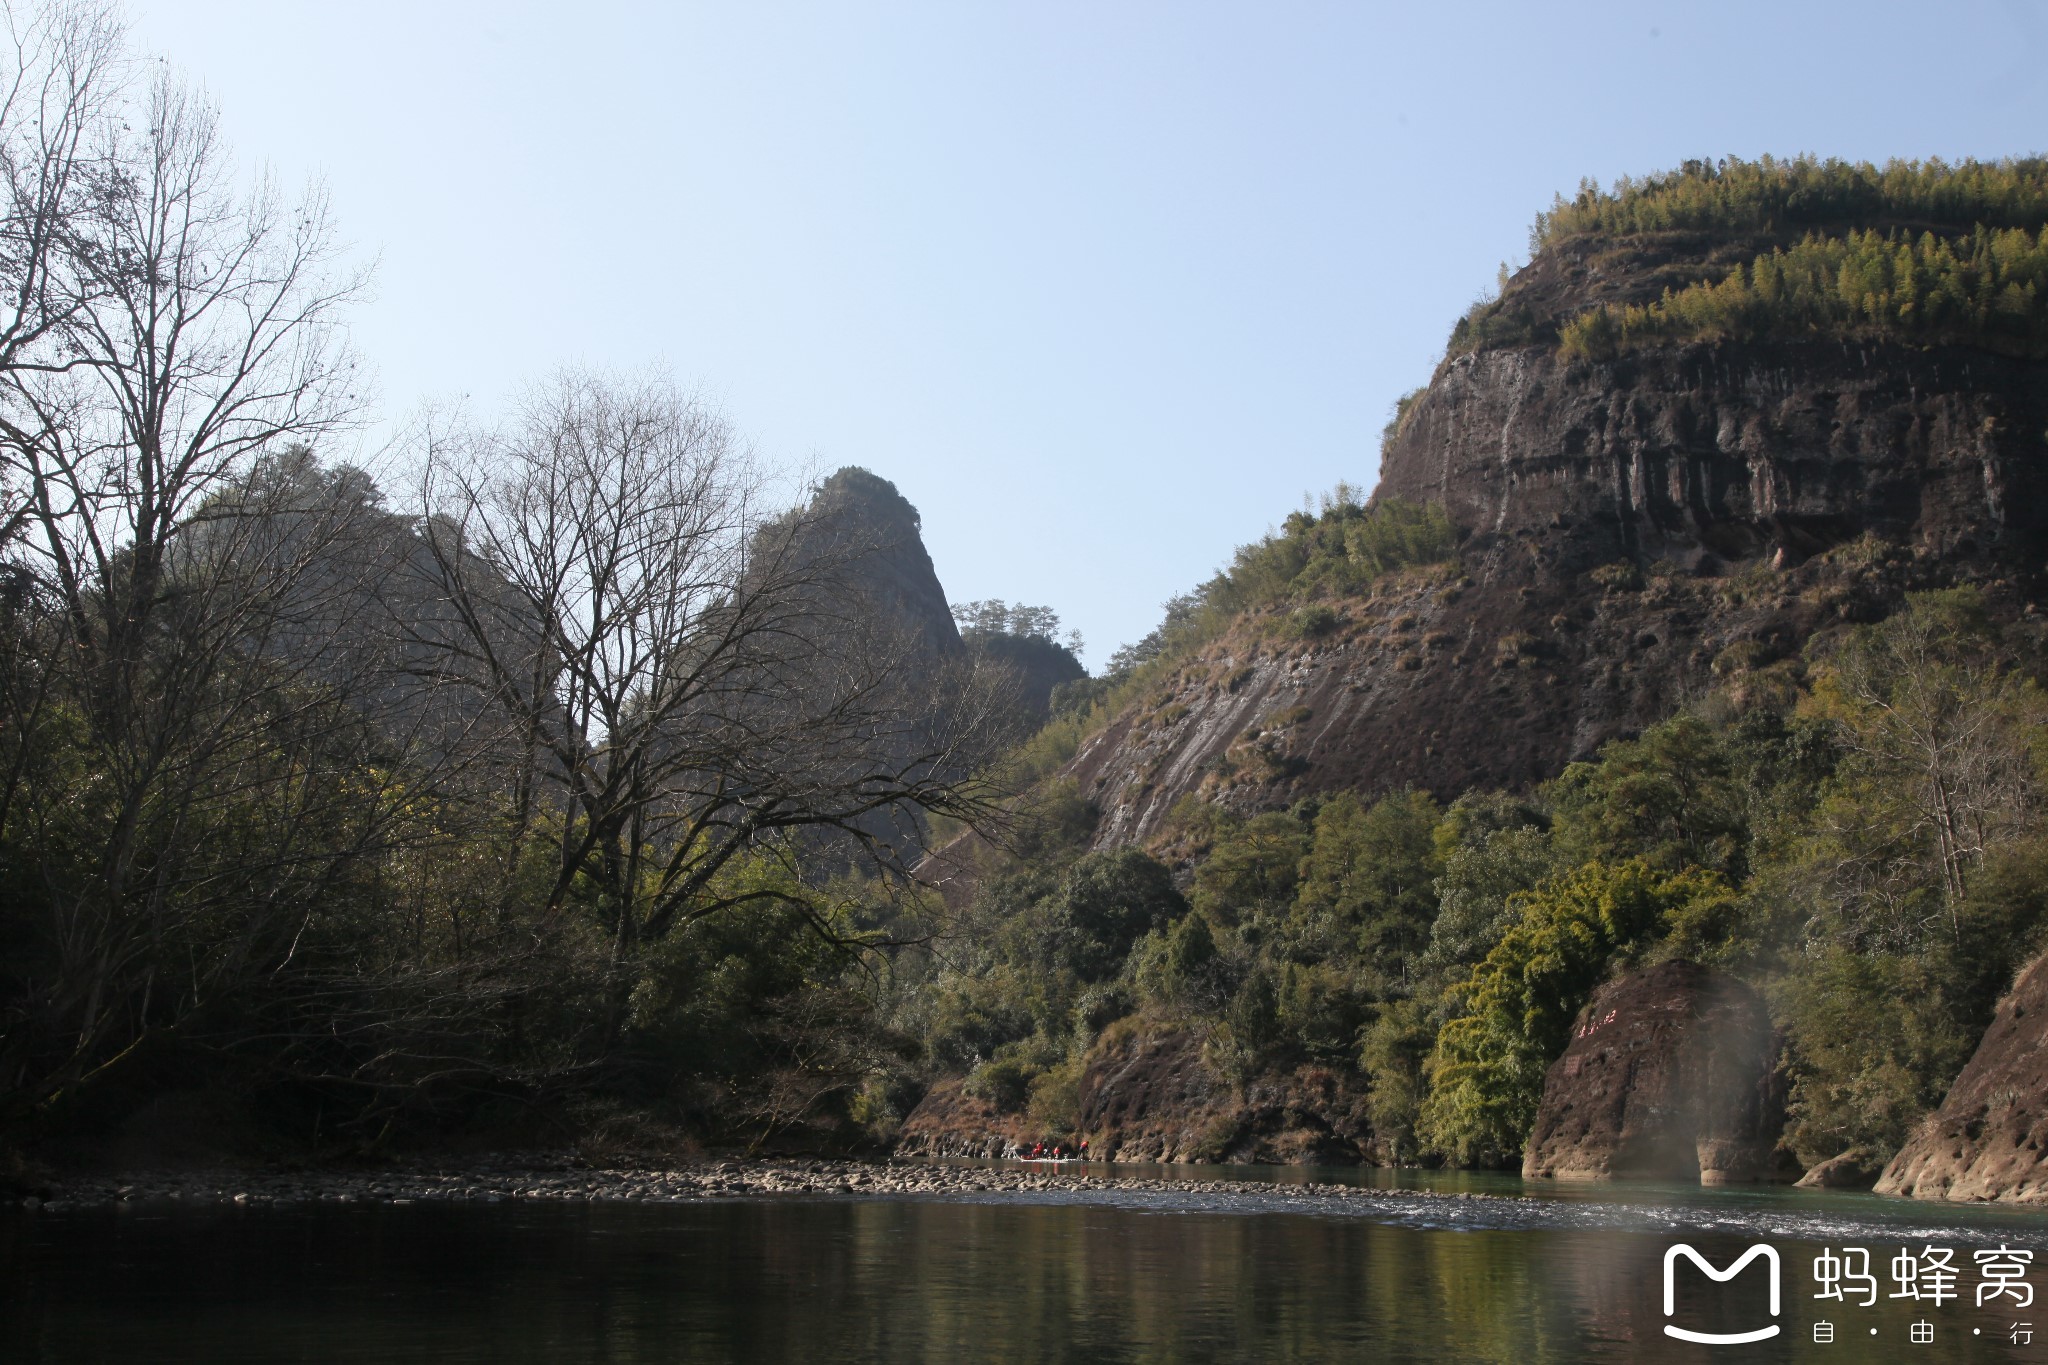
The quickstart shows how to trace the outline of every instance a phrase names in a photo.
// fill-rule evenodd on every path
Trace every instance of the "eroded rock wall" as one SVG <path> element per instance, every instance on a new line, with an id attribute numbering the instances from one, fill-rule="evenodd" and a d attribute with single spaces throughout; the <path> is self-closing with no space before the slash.
<path id="1" fill-rule="evenodd" d="M 905 1156 L 993 1158 L 1013 1155 L 1040 1140 L 1087 1138 L 1092 1159 L 1170 1163 L 1354 1164 L 1375 1156 L 1360 1079 L 1318 1066 L 1254 1077 L 1240 1085 L 1219 1072 L 1206 1056 L 1202 1034 L 1172 1025 L 1131 1021 L 1108 1031 L 1091 1052 L 1078 1086 L 1078 1115 L 1072 1134 L 1049 1131 L 1023 1113 L 1002 1112 L 986 1100 L 966 1093 L 957 1078 L 938 1082 L 906 1120 L 894 1151 Z"/>
<path id="2" fill-rule="evenodd" d="M 1616 558 L 1665 556 L 1709 572 L 1768 551 L 1799 558 L 1869 530 L 1946 557 L 2022 557 L 2041 548 L 2048 396 L 2043 365 L 1957 348 L 1926 349 L 1817 342 L 1794 346 L 1699 345 L 1640 352 L 1597 365 L 1529 347 L 1464 355 L 1448 362 L 1405 418 L 1381 473 L 1380 494 L 1443 503 L 1456 521 L 1486 539 L 1500 569 L 1519 552 L 1538 570 L 1568 575 Z"/>
<path id="3" fill-rule="evenodd" d="M 1003 1112 L 987 1099 L 965 1092 L 963 1077 L 948 1077 L 937 1082 L 906 1118 L 893 1149 L 898 1156 L 990 1159 L 1011 1156 L 1048 1136 L 1023 1113 Z"/>
<path id="4" fill-rule="evenodd" d="M 1724 669 L 1761 667 L 1796 654 L 1815 632 L 1885 616 L 1913 589 L 1976 581 L 2012 609 L 2035 598 L 2048 537 L 2048 366 L 1963 350 L 1810 344 L 1764 348 L 1692 345 L 1594 365 L 1528 346 L 1450 360 L 1406 415 L 1385 459 L 1378 495 L 1442 503 L 1467 535 L 1458 569 L 1411 571 L 1341 604 L 1336 627 L 1315 640 L 1291 639 L 1281 612 L 1241 623 L 1087 742 L 1067 769 L 1104 812 L 1097 842 L 1105 846 L 1151 840 L 1174 802 L 1191 791 L 1241 810 L 1275 807 L 1311 791 L 1419 786 L 1445 796 L 1476 786 L 1524 787 L 1667 715 Z"/>
<path id="5" fill-rule="evenodd" d="M 1976 1052 L 1952 1085 L 1940 1108 L 1922 1124 L 1886 1168 L 1876 1184 L 1876 1193 L 1931 1200 L 2048 1203 L 2048 956 L 2034 961 L 2000 1005 Z"/>

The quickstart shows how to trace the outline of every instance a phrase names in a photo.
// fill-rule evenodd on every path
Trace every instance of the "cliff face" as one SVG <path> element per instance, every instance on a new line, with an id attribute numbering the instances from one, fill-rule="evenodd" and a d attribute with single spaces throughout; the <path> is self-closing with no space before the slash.
<path id="1" fill-rule="evenodd" d="M 856 633 L 871 639 L 900 637 L 907 646 L 904 669 L 927 672 L 951 662 L 986 667 L 1007 676 L 1015 725 L 1026 732 L 1044 724 L 1055 687 L 1087 676 L 1078 659 L 1063 645 L 1037 636 L 974 630 L 963 637 L 922 538 L 920 514 L 890 482 L 857 467 L 846 467 L 821 484 L 807 513 L 802 535 L 815 552 L 838 562 L 834 566 L 852 580 Z"/>
<path id="2" fill-rule="evenodd" d="M 1886 1168 L 1876 1186 L 1876 1193 L 1931 1200 L 2048 1203 L 2048 956 L 2033 962 L 2001 1005 L 1975 1054 L 1951 1087 L 1940 1108 L 1924 1122 Z"/>
<path id="3" fill-rule="evenodd" d="M 1205 1058 L 1202 1035 L 1176 1028 L 1113 1027 L 1091 1053 L 1079 1083 L 1073 1136 L 1049 1130 L 1023 1113 L 1002 1111 L 985 1100 L 966 1093 L 957 1077 L 940 1080 L 906 1119 L 894 1151 L 903 1156 L 991 1158 L 1013 1156 L 1041 1140 L 1086 1138 L 1095 1159 L 1179 1163 L 1355 1164 L 1375 1154 L 1362 1086 L 1352 1077 L 1323 1068 L 1306 1066 L 1284 1075 L 1266 1075 L 1240 1087 L 1218 1073 Z"/>
<path id="4" fill-rule="evenodd" d="M 1102 808 L 1101 844 L 1143 841 L 1157 834 L 1172 803 L 1190 791 L 1247 811 L 1320 790 L 1421 787 L 1445 796 L 1473 786 L 1525 786 L 1666 715 L 1714 675 L 1764 674 L 1821 630 L 1887 615 L 1910 589 L 1976 581 L 2007 606 L 2035 596 L 2048 522 L 2048 366 L 1957 348 L 1878 347 L 1819 341 L 1766 347 L 1693 345 L 1630 353 L 1607 363 L 1564 359 L 1548 344 L 1484 351 L 1451 359 L 1409 408 L 1387 450 L 1376 496 L 1442 503 L 1465 535 L 1459 569 L 1407 572 L 1340 606 L 1337 627 L 1315 640 L 1290 640 L 1275 620 L 1241 622 L 1085 745 L 1067 770 Z"/>
<path id="5" fill-rule="evenodd" d="M 1569 362 L 1537 346 L 1472 354 L 1451 361 L 1407 416 L 1386 459 L 1379 492 L 1418 501 L 1442 501 L 1455 521 L 1477 533 L 1489 573 L 1563 578 L 1615 559 L 1668 557 L 1691 571 L 1713 573 L 1766 553 L 1797 561 L 1867 530 L 1949 559 L 2009 558 L 2040 550 L 2048 515 L 2038 502 L 2048 470 L 2048 372 L 2039 364 L 1965 350 L 1924 350 L 1819 342 L 1768 348 L 1702 345 L 1633 354 L 1608 363 Z"/>
<path id="6" fill-rule="evenodd" d="M 1040 1125 L 1021 1112 L 1004 1112 L 987 1100 L 965 1092 L 963 1078 L 949 1077 L 939 1080 L 907 1117 L 893 1148 L 895 1155 L 906 1157 L 990 1159 L 1014 1157 L 1047 1136 Z"/>
<path id="7" fill-rule="evenodd" d="M 1113 1160 L 1295 1164 L 1355 1164 L 1374 1150 L 1363 1088 L 1351 1077 L 1320 1067 L 1303 1067 L 1286 1074 L 1269 1074 L 1237 1087 L 1209 1067 L 1198 1033 L 1113 1029 L 1092 1052 L 1079 1085 L 1077 1130 L 1089 1137 L 1092 1152 Z"/>
<path id="8" fill-rule="evenodd" d="M 963 656 L 965 648 L 929 554 L 921 541 L 921 516 L 890 482 L 857 467 L 842 468 L 818 487 L 800 532 L 805 551 L 826 558 L 838 573 L 850 574 L 867 613 L 870 631 L 909 630 L 922 650 L 940 658 Z"/>

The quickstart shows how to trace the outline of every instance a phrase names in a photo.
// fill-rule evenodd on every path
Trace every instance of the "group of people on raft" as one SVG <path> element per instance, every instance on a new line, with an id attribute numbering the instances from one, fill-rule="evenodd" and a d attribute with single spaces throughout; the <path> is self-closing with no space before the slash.
<path id="1" fill-rule="evenodd" d="M 1089 1159 L 1088 1142 L 1084 1137 L 1075 1148 L 1060 1142 L 1038 1142 L 1022 1153 L 1020 1159 L 1027 1160 L 1076 1160 L 1085 1161 Z"/>

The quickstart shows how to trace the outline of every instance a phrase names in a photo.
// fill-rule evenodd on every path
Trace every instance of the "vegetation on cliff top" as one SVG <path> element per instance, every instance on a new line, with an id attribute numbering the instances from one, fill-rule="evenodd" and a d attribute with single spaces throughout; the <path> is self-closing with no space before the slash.
<path id="1" fill-rule="evenodd" d="M 1118 678 L 1157 658 L 1214 636 L 1229 620 L 1244 611 L 1356 594 L 1383 576 L 1404 568 L 1439 562 L 1454 556 L 1459 536 L 1440 504 L 1413 504 L 1389 497 L 1362 503 L 1352 486 L 1341 484 L 1314 509 L 1290 513 L 1277 531 L 1236 549 L 1231 564 L 1189 594 L 1167 603 L 1165 622 L 1137 644 L 1120 649 L 1112 658 L 1108 676 Z"/>
<path id="2" fill-rule="evenodd" d="M 1891 160 L 1882 165 L 1806 156 L 1780 160 L 1767 155 L 1754 162 L 1735 158 L 1687 161 L 1675 170 L 1638 179 L 1624 178 L 1608 191 L 1587 180 L 1570 201 L 1559 195 L 1551 209 L 1539 215 L 1531 231 L 1532 253 L 1574 237 L 1668 232 L 1745 233 L 1892 223 L 1950 229 L 2037 227 L 2048 220 L 2048 159 L 2034 157 L 1993 161 Z"/>
<path id="3" fill-rule="evenodd" d="M 1674 341 L 1796 339 L 1819 335 L 1866 336 L 1879 339 L 1960 342 L 2027 357 L 2048 357 L 2048 228 L 1993 230 L 1981 226 L 1955 239 L 1853 230 L 1843 237 L 1807 237 L 1787 250 L 1775 249 L 1746 266 L 1737 265 L 1718 283 L 1695 283 L 1646 305 L 1601 304 L 1562 325 L 1559 350 L 1567 356 L 1605 357 L 1633 347 Z"/>
<path id="4" fill-rule="evenodd" d="M 1851 162 L 1803 157 L 1786 160 L 1687 161 L 1679 170 L 1602 189 L 1590 182 L 1538 218 L 1530 236 L 1533 256 L 1594 249 L 1618 278 L 1639 270 L 1665 283 L 1657 296 L 1597 301 L 1551 297 L 1540 305 L 1503 269 L 1500 292 L 1477 303 L 1453 328 L 1451 353 L 1555 340 L 1567 356 L 1602 358 L 1636 347 L 1686 341 L 1793 340 L 1822 336 L 1972 345 L 2029 358 L 2048 355 L 2048 160 Z M 1732 264 L 1719 252 L 1738 246 L 1749 259 Z"/>

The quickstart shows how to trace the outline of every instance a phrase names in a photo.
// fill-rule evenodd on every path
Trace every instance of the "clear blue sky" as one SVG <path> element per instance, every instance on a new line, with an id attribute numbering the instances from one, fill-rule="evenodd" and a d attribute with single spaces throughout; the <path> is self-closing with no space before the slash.
<path id="1" fill-rule="evenodd" d="M 1091 665 L 1156 624 L 1161 600 L 1196 583 L 1316 490 L 1375 480 L 1378 433 L 1396 396 L 1426 381 L 1454 317 L 1525 251 L 1529 220 L 1558 190 L 1718 154 L 1993 157 L 2048 149 L 2048 3 L 1503 4 L 871 3 L 574 4 L 130 0 L 137 39 L 209 89 L 244 160 L 327 181 L 347 237 L 380 262 L 376 297 L 356 314 L 356 342 L 378 370 L 384 415 L 463 395 L 480 416 L 556 364 L 663 365 L 716 402 L 772 461 L 824 469 L 855 463 L 893 480 L 923 513 L 926 538 L 949 596 L 1049 604 L 1087 635 Z"/>

